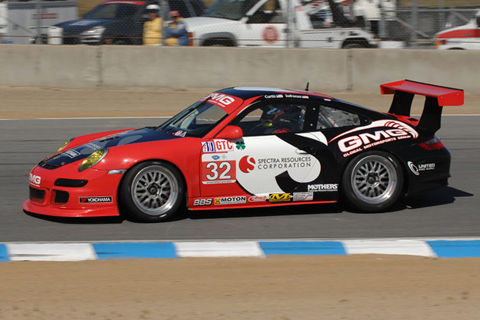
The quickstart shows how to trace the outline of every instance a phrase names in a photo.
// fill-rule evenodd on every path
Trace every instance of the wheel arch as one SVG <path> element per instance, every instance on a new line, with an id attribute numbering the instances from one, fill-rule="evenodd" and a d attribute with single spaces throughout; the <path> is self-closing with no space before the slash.
<path id="1" fill-rule="evenodd" d="M 238 44 L 235 35 L 229 32 L 217 32 L 213 33 L 209 33 L 203 36 L 202 37 L 200 46 L 208 46 L 219 45 L 235 47 L 239 45 Z"/>
<path id="2" fill-rule="evenodd" d="M 341 47 L 344 49 L 349 47 L 355 45 L 364 48 L 370 48 L 371 46 L 369 42 L 366 38 L 348 38 L 343 42 Z"/>
<path id="3" fill-rule="evenodd" d="M 117 196 L 117 204 L 119 212 L 121 213 L 120 207 L 118 201 L 119 203 L 119 198 L 121 190 L 121 188 L 123 184 L 127 173 L 133 169 L 135 167 L 141 164 L 148 162 L 159 162 L 167 164 L 173 167 L 177 170 L 180 175 L 182 179 L 182 181 L 185 187 L 184 195 L 185 208 L 188 201 L 188 194 L 189 184 L 188 184 L 186 179 L 185 178 L 185 173 L 174 163 L 164 159 L 153 158 L 149 159 L 143 159 L 142 161 L 136 162 L 133 164 L 123 173 L 121 178 L 118 184 L 116 192 Z"/>
<path id="4" fill-rule="evenodd" d="M 387 149 L 370 149 L 367 151 L 372 151 L 381 152 L 385 153 L 395 158 L 400 165 L 400 166 L 402 170 L 402 174 L 404 181 L 404 183 L 402 187 L 402 192 L 407 193 L 410 180 L 408 174 L 408 169 L 406 165 L 402 159 L 391 150 Z M 359 155 L 360 155 L 365 152 L 364 151 L 352 156 L 347 162 L 346 160 L 342 166 L 341 175 L 340 173 L 339 181 L 343 181 L 343 180 L 347 166 Z M 343 182 L 342 184 L 341 182 L 339 192 L 343 187 Z"/>

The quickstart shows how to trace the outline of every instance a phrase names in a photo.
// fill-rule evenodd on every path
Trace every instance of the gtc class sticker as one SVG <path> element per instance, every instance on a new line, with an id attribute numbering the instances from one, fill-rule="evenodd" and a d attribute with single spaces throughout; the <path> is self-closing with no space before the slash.
<path id="1" fill-rule="evenodd" d="M 215 153 L 230 152 L 235 150 L 234 144 L 231 142 L 227 140 L 215 139 L 216 140 L 202 142 L 202 152 L 205 153 Z"/>

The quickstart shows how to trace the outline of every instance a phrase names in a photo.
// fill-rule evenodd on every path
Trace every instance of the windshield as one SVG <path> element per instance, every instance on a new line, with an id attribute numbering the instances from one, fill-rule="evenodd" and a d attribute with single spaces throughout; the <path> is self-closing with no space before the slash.
<path id="1" fill-rule="evenodd" d="M 227 116 L 227 112 L 214 104 L 203 102 L 197 102 L 179 114 L 175 116 L 157 128 L 157 130 L 177 136 L 186 137 L 202 137 Z"/>
<path id="2" fill-rule="evenodd" d="M 210 6 L 207 10 L 205 16 L 211 17 L 222 18 L 233 20 L 240 20 L 259 0 L 218 0 Z"/>
<path id="3" fill-rule="evenodd" d="M 113 19 L 132 18 L 135 14 L 141 7 L 141 6 L 133 4 L 121 3 L 108 3 L 100 5 L 89 12 L 83 17 L 86 19 Z"/>

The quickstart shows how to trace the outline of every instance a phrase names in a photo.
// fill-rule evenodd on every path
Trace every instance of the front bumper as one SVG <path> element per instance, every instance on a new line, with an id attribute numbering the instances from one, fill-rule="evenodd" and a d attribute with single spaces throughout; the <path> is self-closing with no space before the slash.
<path id="1" fill-rule="evenodd" d="M 117 202 L 117 191 L 123 174 L 108 174 L 108 171 L 98 170 L 91 168 L 81 173 L 78 172 L 76 166 L 68 166 L 52 170 L 43 169 L 37 166 L 31 171 L 30 180 L 30 194 L 29 199 L 24 202 L 22 206 L 23 210 L 36 214 L 63 217 L 93 217 L 118 216 L 119 212 Z M 68 182 L 74 182 L 80 180 L 88 182 L 83 186 L 65 186 L 73 184 Z M 63 179 L 61 184 L 58 179 Z M 75 167 L 73 171 L 71 167 Z"/>

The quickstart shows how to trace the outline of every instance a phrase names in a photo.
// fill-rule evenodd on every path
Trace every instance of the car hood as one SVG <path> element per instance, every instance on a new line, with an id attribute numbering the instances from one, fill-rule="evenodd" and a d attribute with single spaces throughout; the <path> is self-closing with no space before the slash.
<path id="1" fill-rule="evenodd" d="M 192 18 L 187 18 L 183 20 L 186 24 L 189 31 L 193 31 L 193 29 L 199 29 L 197 28 L 207 27 L 209 28 L 213 26 L 218 27 L 230 25 L 236 25 L 241 23 L 239 21 L 219 18 L 205 17 L 190 17 Z"/>
<path id="2" fill-rule="evenodd" d="M 470 20 L 467 24 L 444 30 L 439 32 L 434 35 L 435 38 L 452 38 L 459 37 L 458 34 L 455 36 L 451 36 L 454 35 L 456 31 L 465 31 L 465 33 L 471 33 L 470 30 L 475 29 L 477 28 L 475 20 Z"/>
<path id="3" fill-rule="evenodd" d="M 101 25 L 104 26 L 115 23 L 119 22 L 121 20 L 103 19 L 81 19 L 79 20 L 73 20 L 60 23 L 55 25 L 55 27 L 59 27 L 63 29 L 65 33 L 74 34 L 78 34 L 97 26 Z"/>
<path id="4" fill-rule="evenodd" d="M 140 143 L 176 139 L 182 138 L 159 131 L 152 127 L 147 127 L 145 128 L 137 129 L 110 135 L 91 141 L 87 143 L 64 151 L 56 154 L 46 159 L 39 163 L 39 166 L 46 169 L 55 169 L 74 162 L 84 159 L 94 152 L 98 150 Z"/>

